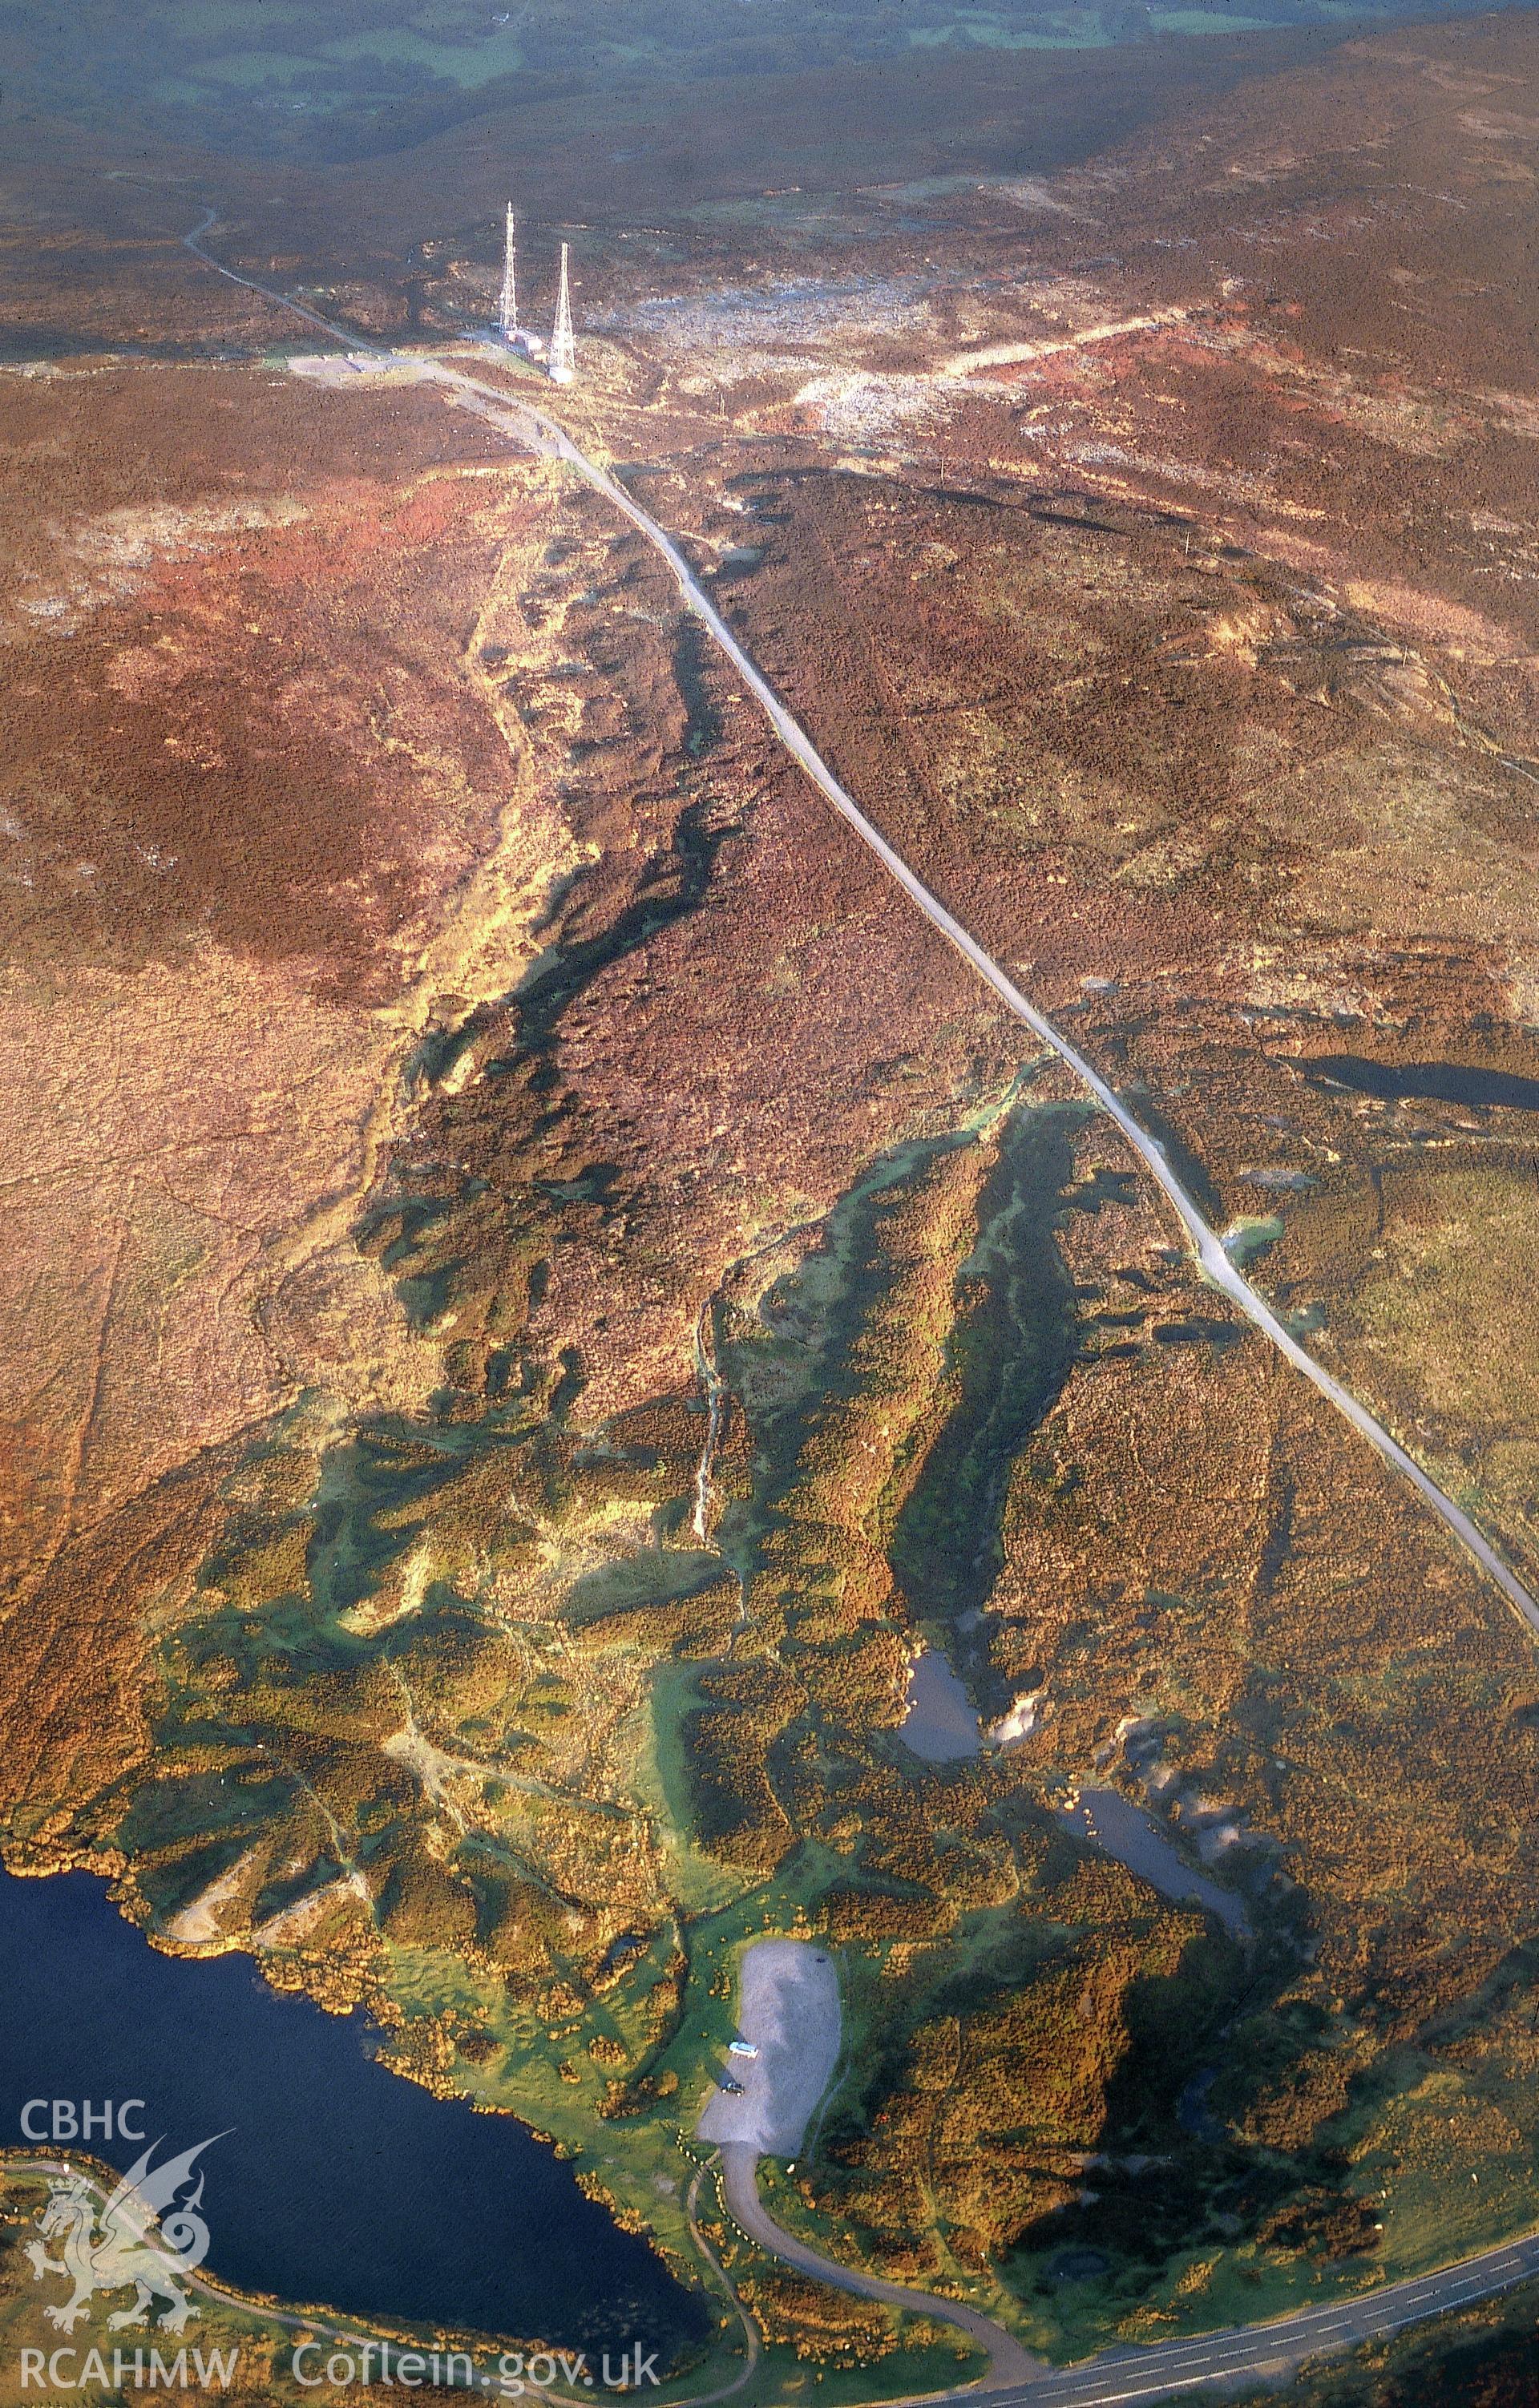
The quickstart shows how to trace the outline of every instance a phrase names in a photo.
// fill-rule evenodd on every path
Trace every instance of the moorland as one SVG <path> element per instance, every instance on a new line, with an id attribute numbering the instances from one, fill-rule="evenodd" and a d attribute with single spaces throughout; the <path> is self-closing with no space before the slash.
<path id="1" fill-rule="evenodd" d="M 909 48 L 800 71 L 770 58 L 691 85 L 688 191 L 665 145 L 596 185 L 572 123 L 655 111 L 654 87 L 536 95 L 330 158 L 141 94 L 120 135 L 60 84 L 21 121 L 6 190 L 6 870 L 9 1205 L 5 1827 L 11 1862 L 96 1867 L 158 1946 L 253 1951 L 271 1981 L 373 2010 L 400 2071 L 534 2122 L 683 2265 L 693 2114 L 730 2030 L 737 1951 L 768 1928 L 837 1944 L 853 2042 L 814 2141 L 766 2193 L 782 2222 L 881 2273 L 969 2293 L 1052 2355 L 1235 2321 L 1459 2256 L 1534 2219 L 1533 1640 L 1399 1481 L 1200 1280 L 1129 1154 L 806 788 L 634 529 L 422 381 L 317 380 L 306 335 L 180 243 L 207 206 L 218 257 L 400 349 L 460 349 L 516 392 L 530 372 L 484 353 L 507 185 L 526 208 L 533 288 L 577 236 L 583 372 L 561 414 L 683 544 L 741 638 L 895 845 L 1131 1101 L 1281 1310 L 1532 1578 L 1539 1571 L 1534 1106 L 1532 323 L 1533 19 L 1522 12 L 1322 40 L 1318 27 L 1108 48 L 1093 104 L 1065 52 Z M 715 2228 L 776 2366 L 909 2368 L 894 2320 L 780 2271 Z M 1244 1900 L 1248 1942 L 1067 1833 L 1057 1809 L 1091 1777 L 1120 1784 Z M 921 1645 L 953 1665 L 995 1742 L 942 1766 L 904 1747 L 905 1682 Z"/>

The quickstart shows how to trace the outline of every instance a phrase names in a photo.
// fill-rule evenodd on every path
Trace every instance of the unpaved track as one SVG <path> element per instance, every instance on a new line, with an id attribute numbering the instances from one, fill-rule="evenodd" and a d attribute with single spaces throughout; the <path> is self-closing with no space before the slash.
<path id="1" fill-rule="evenodd" d="M 851 825 L 933 926 L 949 941 L 1012 1012 L 1072 1069 L 1118 1127 L 1172 1207 L 1204 1273 L 1371 1444 L 1411 1483 L 1530 1626 L 1539 1633 L 1539 1603 L 1468 1516 L 1351 1392 L 1303 1348 L 1230 1260 L 1220 1240 L 1172 1167 L 1162 1143 L 1144 1129 L 1084 1054 L 1042 1013 L 907 865 L 842 787 L 695 579 L 683 552 L 616 481 L 582 454 L 563 431 L 532 410 L 544 438 L 540 448 L 553 449 L 641 531 L 669 564 L 687 607 L 700 619 L 759 702 L 782 740 L 841 818 Z"/>
<path id="2" fill-rule="evenodd" d="M 736 2222 L 758 2245 L 795 2268 L 836 2288 L 943 2321 L 963 2330 L 988 2354 L 989 2369 L 984 2387 L 989 2393 L 1035 2400 L 1035 2381 L 1046 2374 L 1042 2361 L 1032 2357 L 1010 2332 L 981 2312 L 956 2300 L 865 2274 L 827 2258 L 782 2229 L 759 2200 L 756 2180 L 758 2152 L 752 2143 L 728 2143 L 722 2145 L 723 2196 Z M 977 2404 L 981 2390 L 975 2386 L 952 2396 Z"/>
<path id="3" fill-rule="evenodd" d="M 525 450 L 563 461 L 640 531 L 670 568 L 686 608 L 699 619 L 759 704 L 788 752 L 928 921 L 1020 1022 L 1066 1064 L 1118 1127 L 1173 1210 L 1204 1274 L 1422 1498 L 1531 1627 L 1539 1633 L 1539 1602 L 1464 1512 L 1362 1404 L 1302 1346 L 1232 1263 L 1167 1158 L 1165 1147 L 1142 1126 L 1091 1064 L 1027 997 L 899 856 L 842 787 L 702 589 L 680 547 L 604 469 L 588 460 L 561 427 L 539 409 L 444 363 L 399 353 L 359 337 L 273 288 L 227 268 L 202 246 L 218 214 L 211 208 L 182 241 L 211 270 L 299 317 L 345 348 L 425 373 Z M 1380 2336 L 1539 2276 L 1539 2233 L 1423 2276 L 1385 2287 L 1360 2300 L 1299 2313 L 1269 2324 L 1129 2350 L 1086 2366 L 988 2385 L 989 2408 L 1099 2408 L 1156 2399 L 1181 2387 L 1254 2380 L 1316 2352 Z M 750 2150 L 746 2179 L 726 2168 L 741 2200 L 733 2214 L 758 2218 L 767 2248 L 825 2279 L 863 2293 L 872 2286 L 782 2233 L 758 2202 Z M 962 2408 L 985 2395 L 972 2388 L 937 2397 L 932 2408 Z M 956 2305 L 910 2295 L 934 2315 Z"/>
<path id="4" fill-rule="evenodd" d="M 453 366 L 364 342 L 279 292 L 221 265 L 201 245 L 215 218 L 211 210 L 183 243 L 216 272 L 287 308 L 352 350 L 418 368 L 526 450 L 562 460 L 639 530 L 669 566 L 686 608 L 699 619 L 766 713 L 778 737 L 841 819 L 852 827 L 934 928 L 956 950 L 1011 1012 L 1068 1066 L 1123 1134 L 1179 1219 L 1203 1273 L 1391 1466 L 1405 1477 L 1531 1627 L 1539 1634 L 1539 1602 L 1470 1518 L 1354 1395 L 1303 1348 L 1234 1264 L 1172 1168 L 1161 1142 L 1145 1130 L 1085 1055 L 1041 1012 L 903 860 L 839 781 L 698 581 L 682 549 L 611 475 L 584 455 L 557 423 L 534 407 Z"/>

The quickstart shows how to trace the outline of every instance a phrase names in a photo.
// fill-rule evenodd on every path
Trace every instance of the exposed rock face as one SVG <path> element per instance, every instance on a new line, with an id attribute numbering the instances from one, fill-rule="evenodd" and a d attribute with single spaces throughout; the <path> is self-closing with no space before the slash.
<path id="1" fill-rule="evenodd" d="M 63 220 L 79 180 L 55 161 L 58 251 L 25 240 L 4 309 L 80 301 L 76 350 L 0 379 L 6 724 L 0 738 L 0 1146 L 5 1167 L 0 1835 L 19 1863 L 92 1862 L 165 1945 L 256 1950 L 277 1981 L 373 2006 L 401 2071 L 521 2114 L 604 2161 L 626 2207 L 683 2248 L 680 2186 L 654 2167 L 695 2114 L 746 1933 L 770 1927 L 769 1968 L 841 1952 L 857 2048 L 801 2171 L 803 2204 L 882 2272 L 984 2285 L 1051 2324 L 1060 2267 L 1109 2268 L 1104 2330 L 1230 2314 L 1230 2278 L 1330 2282 L 1446 2224 L 1450 2250 L 1528 2217 L 1533 2047 L 1520 1936 L 1535 1911 L 1532 1643 L 1387 1470 L 1201 1284 L 1132 1164 L 805 786 L 631 527 L 408 372 L 263 364 L 276 312 L 195 265 L 136 187 L 121 236 Z M 765 672 L 913 867 L 1134 1101 L 1280 1308 L 1530 1569 L 1538 1558 L 1539 1268 L 1531 1113 L 1539 968 L 1531 751 L 1537 496 L 1527 292 L 1534 24 L 1517 16 L 1363 41 L 1081 166 L 1026 177 L 1013 121 L 974 172 L 920 173 L 906 120 L 802 127 L 809 159 L 847 145 L 845 186 L 780 250 L 760 122 L 727 162 L 722 93 L 701 108 L 700 174 L 741 212 L 594 242 L 581 379 L 561 407 L 680 536 Z M 410 164 L 356 162 L 328 188 L 248 179 L 229 254 L 378 330 L 463 327 L 484 264 L 438 216 L 479 208 L 480 153 L 422 196 L 452 145 Z M 1142 1839 L 1210 1856 L 1221 1886 L 1110 1861 L 1057 1809 L 1092 1770 L 1180 1815 Z M 811 2095 L 757 2121 L 776 2052 L 827 2071 L 827 1985 L 807 2028 L 748 1987 L 760 2073 L 710 2124 L 799 2150 Z M 901 1742 L 904 1677 L 928 1645 L 962 1685 L 929 1762 Z M 521 113 L 533 159 L 570 123 L 559 100 Z M 1418 1092 L 1373 1074 L 1394 1061 L 1443 1066 Z M 913 88 L 978 96 L 976 62 Z"/>

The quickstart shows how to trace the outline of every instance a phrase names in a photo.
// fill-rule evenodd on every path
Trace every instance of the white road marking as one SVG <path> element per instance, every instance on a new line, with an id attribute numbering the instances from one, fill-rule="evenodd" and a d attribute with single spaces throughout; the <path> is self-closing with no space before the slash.
<path id="1" fill-rule="evenodd" d="M 1354 1396 L 1301 1347 L 1233 1265 L 1166 1159 L 1164 1147 L 1143 1128 L 1080 1052 L 1039 1011 L 916 876 L 849 796 L 701 589 L 676 542 L 604 471 L 589 461 L 554 421 L 513 397 L 435 362 L 437 380 L 496 408 L 504 431 L 539 452 L 562 458 L 631 522 L 669 564 L 687 608 L 700 618 L 760 704 L 777 734 L 841 818 L 852 826 L 913 902 L 1014 1014 L 1071 1068 L 1123 1133 L 1173 1208 L 1206 1274 L 1390 1464 L 1407 1478 L 1532 1628 L 1539 1632 L 1539 1604 L 1467 1517 Z M 1205 2342 L 1154 2344 L 1131 2388 L 1107 2389 L 1088 2367 L 1049 2375 L 1025 2386 L 931 2395 L 926 2408 L 1115 2408 L 1115 2403 L 1157 2398 L 1190 2377 L 1214 2381 L 1254 2371 L 1275 2358 L 1304 2356 L 1320 2338 L 1367 2339 L 1539 2273 L 1539 2235 L 1373 2294 L 1347 2309 L 1311 2310 Z M 395 356 L 381 345 L 366 343 L 280 293 L 223 266 L 200 244 L 217 214 L 209 209 L 184 245 L 215 272 L 314 323 L 347 348 Z M 1467 2280 L 1494 2274 L 1472 2294 Z M 918 2408 L 918 2403 L 891 2402 L 888 2408 Z M 1383 2314 L 1392 2301 L 1405 2315 Z"/>

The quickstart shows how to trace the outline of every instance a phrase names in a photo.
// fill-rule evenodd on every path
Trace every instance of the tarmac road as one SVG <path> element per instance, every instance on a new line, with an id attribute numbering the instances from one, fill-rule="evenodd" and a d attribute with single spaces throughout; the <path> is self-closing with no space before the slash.
<path id="1" fill-rule="evenodd" d="M 1108 2353 L 1077 2368 L 1059 2370 L 1019 2385 L 932 2395 L 925 2408 L 1115 2408 L 1115 2403 L 1148 2402 L 1188 2388 L 1286 2381 L 1303 2361 L 1318 2354 L 1354 2346 L 1502 2291 L 1539 2274 L 1539 2234 L 1533 2234 L 1433 2273 L 1392 2284 L 1355 2300 L 1302 2311 L 1270 2323 Z"/>
<path id="2" fill-rule="evenodd" d="M 1039 1010 L 903 860 L 847 793 L 706 594 L 680 547 L 612 476 L 584 455 L 561 426 L 542 411 L 443 361 L 393 351 L 360 339 L 275 290 L 225 267 L 203 248 L 202 236 L 216 221 L 211 208 L 182 242 L 215 272 L 290 310 L 353 351 L 428 372 L 459 400 L 530 452 L 563 460 L 640 531 L 669 566 L 686 608 L 698 618 L 760 705 L 784 746 L 835 810 L 855 831 L 927 919 L 1021 1022 L 1064 1062 L 1118 1127 L 1173 1210 L 1204 1274 L 1385 1459 L 1408 1481 L 1525 1621 L 1539 1634 L 1539 1603 L 1470 1518 L 1353 1394 L 1307 1352 L 1233 1263 L 1168 1159 L 1164 1143 L 1146 1131 L 1082 1053 Z"/>
<path id="3" fill-rule="evenodd" d="M 989 2354 L 989 2373 L 982 2385 L 935 2398 L 976 2408 L 993 2408 L 996 2401 L 1036 2401 L 1034 2379 L 1043 2367 L 1005 2328 L 965 2303 L 871 2276 L 840 2264 L 786 2233 L 770 2216 L 759 2200 L 755 2176 L 759 2152 L 752 2143 L 728 2143 L 721 2147 L 724 2198 L 737 2224 L 766 2251 L 830 2286 L 930 2316 L 963 2329 Z"/>
<path id="4" fill-rule="evenodd" d="M 1004 2328 L 971 2306 L 849 2269 L 784 2232 L 759 2200 L 756 2174 L 761 2155 L 793 2158 L 800 2150 L 810 2116 L 831 2079 L 839 2055 L 841 2021 L 838 1971 L 828 1952 L 809 1942 L 770 1937 L 748 1947 L 740 1967 L 739 2034 L 759 2051 L 755 2057 L 728 2059 L 732 2074 L 741 2082 L 741 2094 L 712 2092 L 697 2127 L 699 2138 L 719 2144 L 725 2201 L 740 2227 L 770 2254 L 833 2287 L 927 2314 L 960 2328 L 988 2352 L 990 2386 L 1019 2383 L 1041 2366 Z"/>
<path id="5" fill-rule="evenodd" d="M 564 461 L 638 529 L 669 566 L 686 608 L 700 620 L 807 775 L 915 905 L 1014 1016 L 1068 1066 L 1122 1133 L 1172 1207 L 1205 1275 L 1419 1495 L 1530 1627 L 1539 1633 L 1539 1603 L 1471 1520 L 1357 1398 L 1303 1348 L 1233 1264 L 1167 1158 L 1163 1143 L 1145 1131 L 1091 1064 L 1029 1000 L 899 856 L 837 780 L 700 586 L 680 547 L 606 471 L 586 458 L 561 427 L 540 411 L 445 363 L 428 362 L 434 378 L 525 449 Z M 1305 2311 L 1269 2324 L 1129 2350 L 1072 2369 L 937 2397 L 930 2408 L 960 2408 L 986 2398 L 992 2408 L 1109 2408 L 1204 2385 L 1262 2380 L 1325 2348 L 1348 2346 L 1501 2291 L 1539 2273 L 1539 2233 L 1437 2272 L 1382 2288 L 1359 2300 Z M 307 321 L 348 351 L 422 370 L 424 358 L 368 343 L 276 290 L 227 268 L 202 246 L 218 214 L 210 208 L 182 241 L 209 268 Z M 735 2157 L 727 2169 L 746 2213 L 756 2214 L 780 2256 L 801 2248 L 758 2205 L 750 2148 L 747 2189 Z M 807 2250 L 808 2271 L 854 2290 L 869 2285 Z"/>
<path id="6" fill-rule="evenodd" d="M 691 612 L 700 620 L 766 713 L 781 740 L 841 818 L 847 822 L 925 916 L 1017 1018 L 1068 1066 L 1122 1133 L 1176 1213 L 1203 1273 L 1393 1468 L 1405 1477 L 1524 1620 L 1539 1634 L 1539 1602 L 1470 1518 L 1358 1398 L 1302 1346 L 1235 1265 L 1169 1161 L 1164 1143 L 1147 1132 L 1083 1054 L 1046 1018 L 913 872 L 849 796 L 699 584 L 681 548 L 610 474 L 585 457 L 562 428 L 540 412 L 453 368 L 435 365 L 434 374 L 485 417 L 544 456 L 560 457 L 635 526 L 665 559 Z"/>
<path id="7" fill-rule="evenodd" d="M 1539 2233 L 1495 2248 L 1458 2265 L 1250 2327 L 1110 2351 L 1074 2368 L 1049 2369 L 1000 2324 L 969 2304 L 872 2276 L 831 2258 L 782 2229 L 758 2198 L 757 2169 L 761 2155 L 793 2156 L 799 2149 L 810 2114 L 832 2072 L 839 2046 L 840 2007 L 837 1976 L 827 1954 L 809 1942 L 766 1939 L 746 1951 L 741 1970 L 741 2031 L 762 2052 L 758 2059 L 732 2061 L 746 2079 L 742 2097 L 716 2093 L 709 2100 L 697 2129 L 719 2143 L 725 2203 L 741 2229 L 765 2251 L 833 2287 L 935 2317 L 966 2331 L 988 2355 L 988 2372 L 982 2381 L 954 2392 L 927 2396 L 923 2408 L 1112 2408 L 1198 2387 L 1285 2381 L 1309 2358 L 1356 2345 L 1495 2293 L 1539 2273 Z"/>
<path id="8" fill-rule="evenodd" d="M 1374 1448 L 1411 1483 L 1522 1617 L 1539 1633 L 1539 1603 L 1474 1525 L 1360 1401 L 1302 1347 L 1233 1263 L 1170 1163 L 1163 1143 L 1146 1131 L 1088 1061 L 1031 1002 L 913 871 L 848 795 L 698 583 L 681 550 L 612 478 L 585 458 L 560 429 L 533 411 L 556 452 L 641 531 L 669 563 L 687 606 L 702 622 L 760 704 L 782 740 L 839 815 L 851 825 L 933 926 L 949 941 L 1012 1012 L 1071 1068 L 1126 1138 L 1179 1218 L 1203 1272 Z"/>

